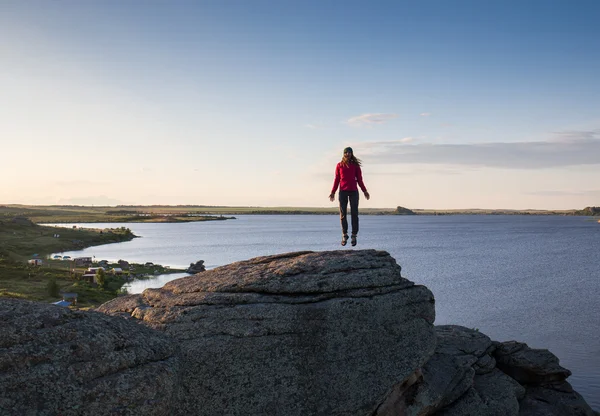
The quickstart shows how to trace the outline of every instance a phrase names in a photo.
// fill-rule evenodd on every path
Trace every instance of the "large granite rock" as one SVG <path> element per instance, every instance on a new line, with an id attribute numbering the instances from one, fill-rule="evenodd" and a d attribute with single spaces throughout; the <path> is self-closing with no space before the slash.
<path id="1" fill-rule="evenodd" d="M 520 403 L 520 416 L 596 416 L 599 412 L 594 412 L 579 393 L 573 390 L 571 385 L 565 380 L 571 375 L 571 371 L 561 366 L 557 357 L 546 349 L 532 349 L 527 344 L 514 341 L 496 342 L 493 354 L 497 362 L 498 368 L 522 384 L 525 388 L 525 394 Z"/>
<path id="2" fill-rule="evenodd" d="M 388 253 L 374 250 L 328 252 L 298 252 L 243 261 L 170 282 L 161 289 L 148 289 L 141 295 L 115 299 L 99 308 L 104 313 L 131 317 L 176 339 L 181 351 L 181 387 L 175 414 L 218 415 L 370 415 L 397 386 L 412 378 L 433 353 L 435 347 L 434 318 L 434 298 L 430 291 L 401 277 L 400 268 Z"/>
<path id="3" fill-rule="evenodd" d="M 179 367 L 174 345 L 165 335 L 136 324 L 120 319 L 93 312 L 74 312 L 58 306 L 20 300 L 2 299 L 0 303 L 0 415 L 119 415 L 123 414 L 166 415 L 170 413 L 176 386 L 176 380 Z"/>
<path id="4" fill-rule="evenodd" d="M 396 402 L 394 410 L 384 415 L 424 416 L 429 415 L 458 416 L 476 415 L 481 416 L 593 416 L 597 415 L 577 392 L 564 380 L 572 373 L 559 365 L 559 359 L 548 351 L 531 349 L 525 344 L 512 341 L 502 343 L 494 341 L 477 330 L 455 325 L 436 326 L 437 342 L 435 352 L 422 369 L 423 376 L 401 400 Z"/>
<path id="5" fill-rule="evenodd" d="M 190 265 L 186 272 L 192 274 L 196 274 L 202 272 L 206 270 L 204 263 L 204 260 L 200 260 L 195 263 L 190 263 Z"/>
<path id="6" fill-rule="evenodd" d="M 430 291 L 401 277 L 399 267 L 386 251 L 303 252 L 255 258 L 173 281 L 159 289 L 147 289 L 143 294 L 117 298 L 99 308 L 100 312 L 73 312 L 56 306 L 13 300 L 0 300 L 0 415 L 254 415 L 487 416 L 598 416 L 566 380 L 571 372 L 560 366 L 558 358 L 546 350 L 536 350 L 515 341 L 498 343 L 476 330 L 454 325 L 434 326 L 434 300 Z"/>
<path id="7" fill-rule="evenodd" d="M 506 373 L 522 384 L 545 383 L 549 383 L 559 381 L 563 381 L 571 375 L 571 371 L 560 366 L 558 358 L 548 350 L 544 349 L 530 349 L 527 344 L 514 341 L 508 341 L 510 342 L 496 343 L 496 348 L 494 354 L 499 368 Z"/>

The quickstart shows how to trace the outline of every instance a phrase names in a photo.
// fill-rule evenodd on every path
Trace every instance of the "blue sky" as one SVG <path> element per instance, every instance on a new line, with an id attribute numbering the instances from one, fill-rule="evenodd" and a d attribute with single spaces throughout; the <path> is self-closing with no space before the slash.
<path id="1" fill-rule="evenodd" d="M 364 163 L 364 180 L 373 198 L 360 202 L 362 207 L 567 209 L 600 204 L 600 104 L 600 27 L 600 3 L 593 1 L 423 1 L 415 2 L 287 1 L 4 1 L 0 5 L 0 134 L 4 156 L 0 169 L 0 203 L 66 204 L 180 204 L 294 206 L 335 206 L 327 199 L 342 149 L 350 144 Z"/>

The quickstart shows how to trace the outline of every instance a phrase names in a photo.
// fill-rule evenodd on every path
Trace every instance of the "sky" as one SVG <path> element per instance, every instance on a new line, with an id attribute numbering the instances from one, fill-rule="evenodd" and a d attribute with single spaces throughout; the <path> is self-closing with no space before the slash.
<path id="1" fill-rule="evenodd" d="M 128 0 L 0 0 L 0 204 L 131 205 L 135 204 L 321 207 L 337 206 L 329 200 L 335 166 L 347 145 L 363 163 L 363 177 L 372 199 L 361 199 L 361 208 L 455 209 L 480 208 L 513 209 L 571 209 L 600 204 L 600 1 L 517 0 L 329 1 L 290 0 L 148 1 Z"/>

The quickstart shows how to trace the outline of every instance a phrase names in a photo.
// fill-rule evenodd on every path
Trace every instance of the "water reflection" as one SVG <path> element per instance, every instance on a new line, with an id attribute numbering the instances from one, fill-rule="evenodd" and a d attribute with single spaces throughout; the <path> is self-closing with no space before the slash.
<path id="1" fill-rule="evenodd" d="M 128 294 L 135 294 L 142 293 L 145 289 L 150 288 L 160 288 L 169 281 L 183 277 L 189 276 L 189 273 L 172 273 L 170 274 L 158 275 L 154 277 L 148 279 L 140 280 L 135 280 L 124 285 L 123 288 L 126 289 Z"/>

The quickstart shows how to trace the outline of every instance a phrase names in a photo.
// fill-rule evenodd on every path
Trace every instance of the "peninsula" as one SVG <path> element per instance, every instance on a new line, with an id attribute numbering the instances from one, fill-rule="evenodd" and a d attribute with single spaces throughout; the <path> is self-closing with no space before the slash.
<path id="1" fill-rule="evenodd" d="M 122 290 L 122 286 L 133 278 L 156 274 L 183 272 L 184 270 L 171 269 L 150 263 L 143 264 L 130 264 L 123 260 L 117 264 L 110 264 L 106 261 L 82 258 L 82 261 L 60 256 L 49 258 L 49 254 L 83 249 L 92 246 L 129 241 L 136 237 L 128 228 L 122 227 L 111 229 L 97 229 L 73 227 L 53 227 L 39 225 L 24 217 L 0 218 L 0 298 L 15 298 L 46 302 L 60 301 L 61 293 L 77 293 L 77 308 L 86 308 L 96 306 L 117 296 Z M 94 275 L 86 279 L 85 274 L 91 271 L 95 274 L 99 269 L 103 269 L 100 283 Z M 96 268 L 89 269 L 90 265 Z"/>
<path id="2" fill-rule="evenodd" d="M 16 216 L 25 217 L 35 223 L 49 224 L 54 223 L 167 223 L 208 221 L 234 219 L 233 217 L 227 217 L 220 213 L 214 214 L 207 213 L 202 210 L 191 209 L 187 207 L 173 206 L 141 206 L 121 207 L 99 206 L 32 205 L 8 204 L 10 205 L 0 205 L 0 218 L 11 218 Z"/>

